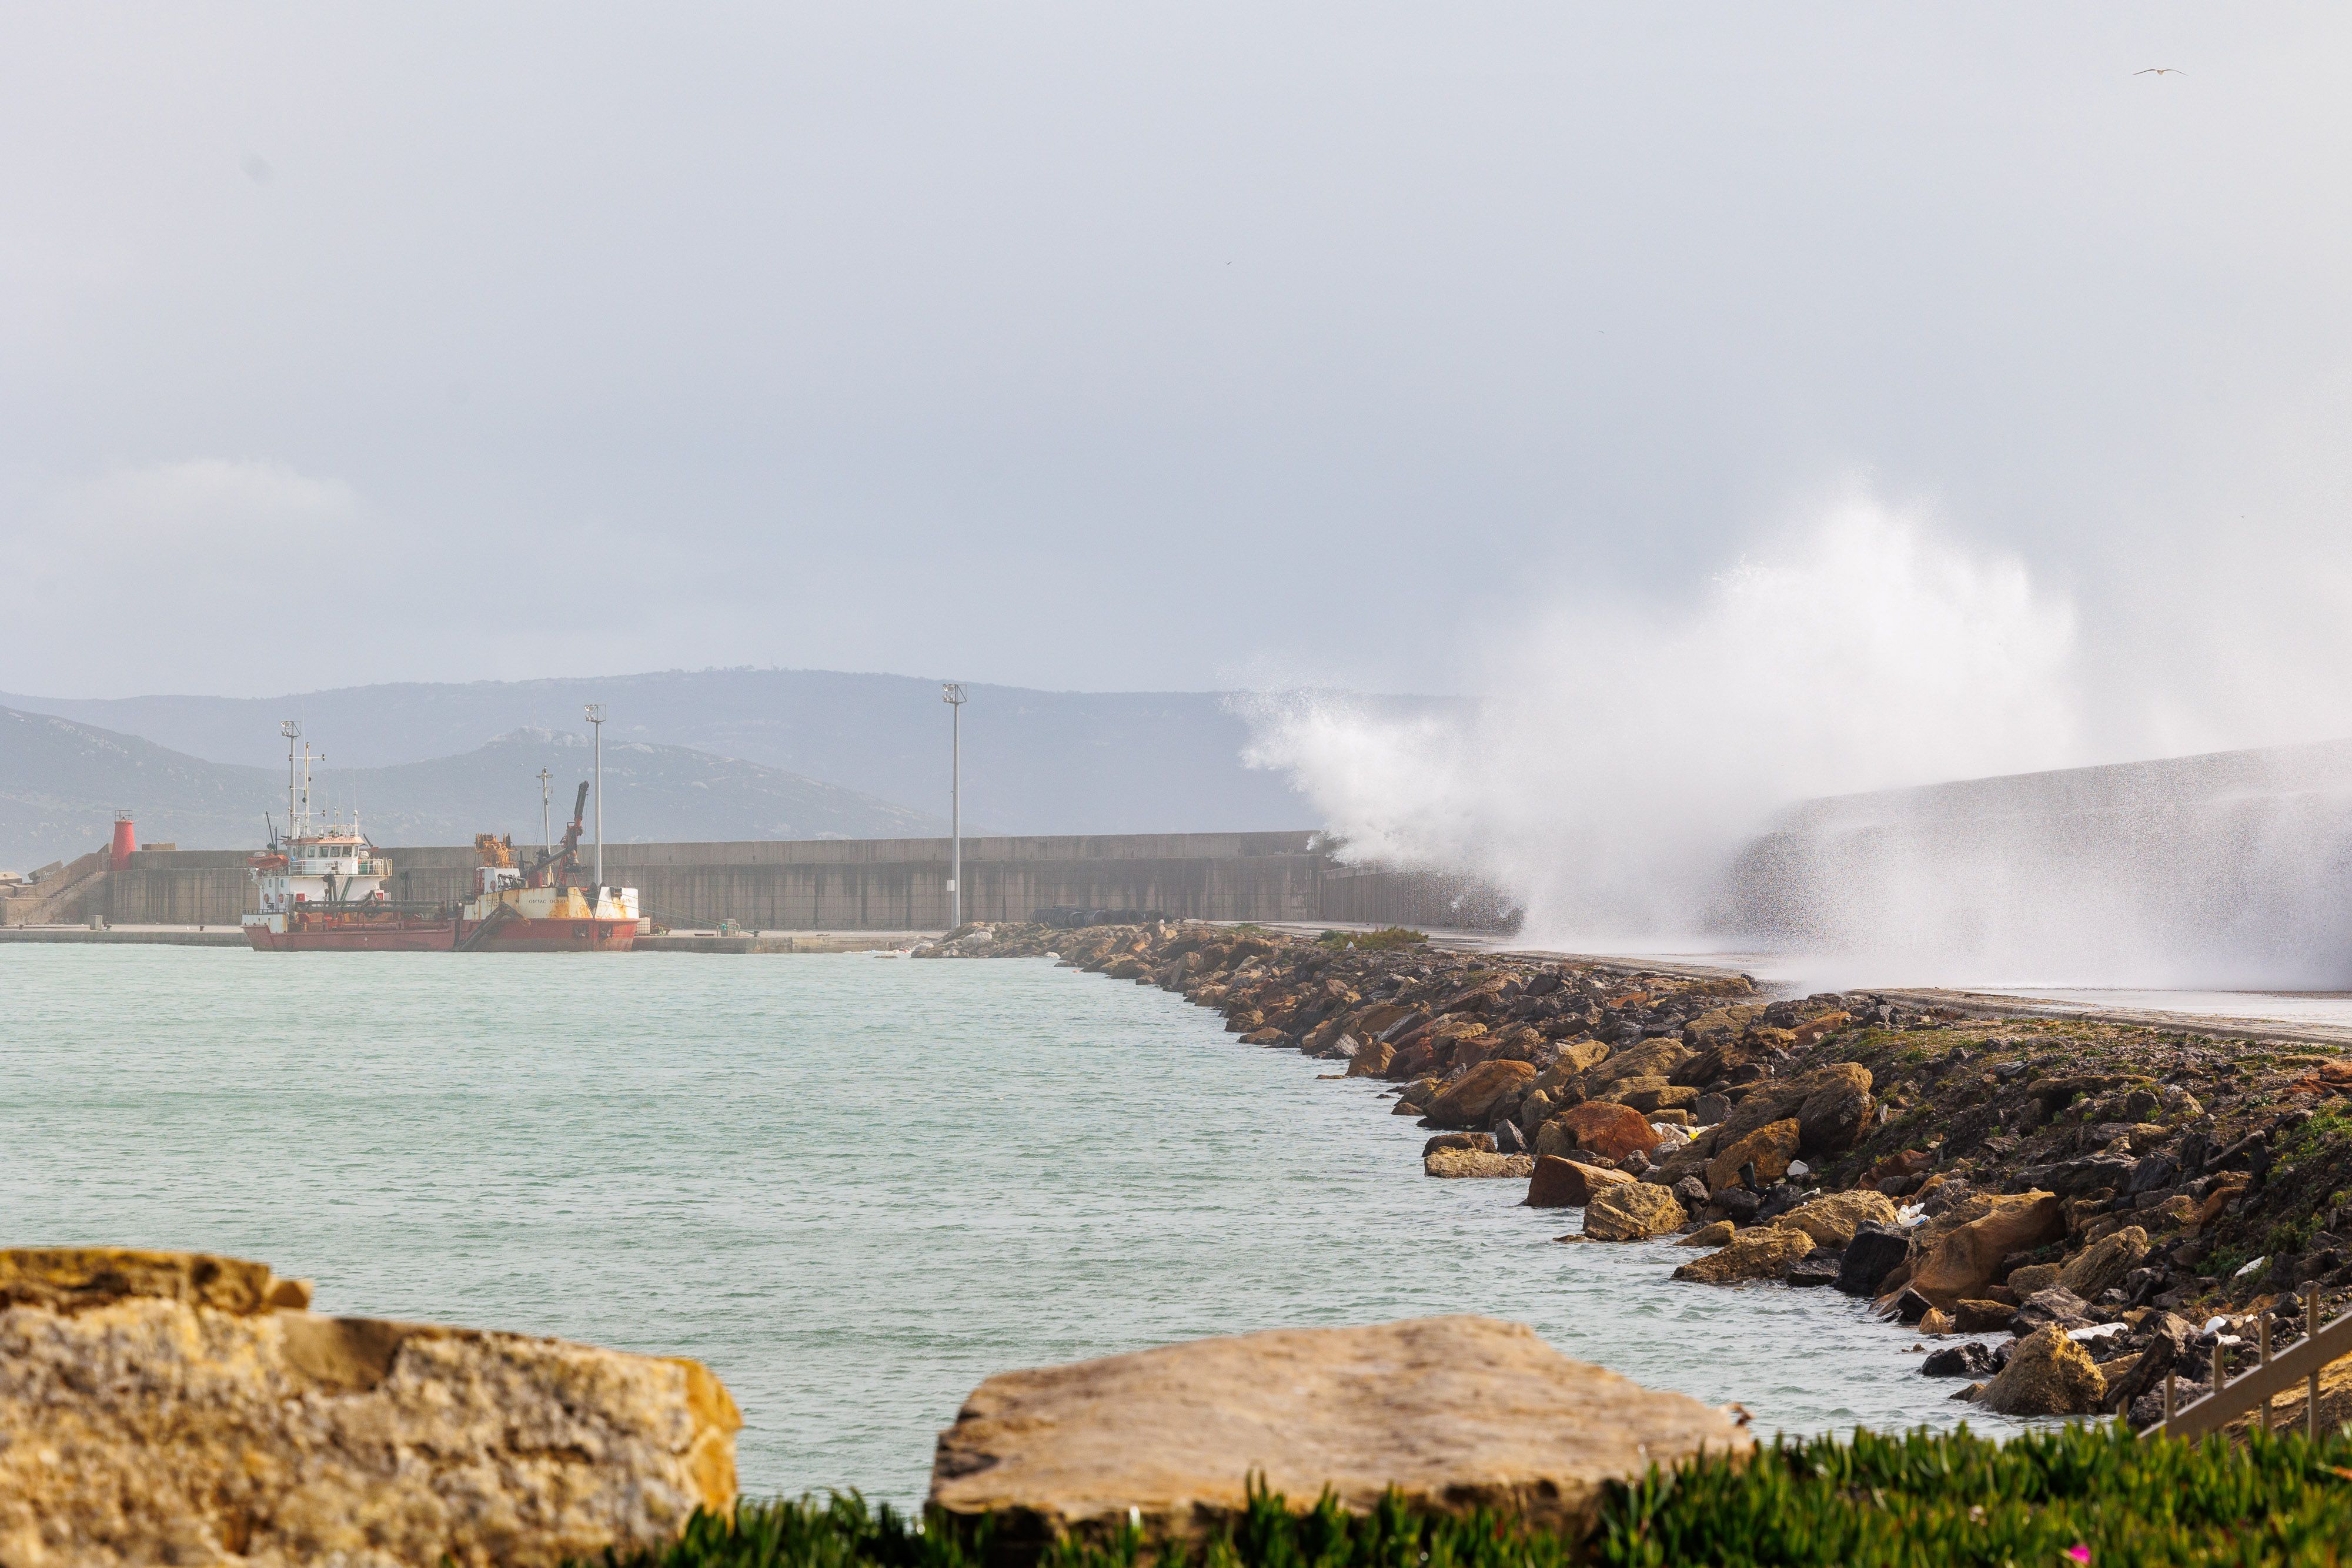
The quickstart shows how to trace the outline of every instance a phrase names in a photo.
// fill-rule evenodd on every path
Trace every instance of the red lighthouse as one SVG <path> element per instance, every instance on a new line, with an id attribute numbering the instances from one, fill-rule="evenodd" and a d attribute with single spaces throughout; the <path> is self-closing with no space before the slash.
<path id="1" fill-rule="evenodd" d="M 121 872 L 127 869 L 130 858 L 137 848 L 135 827 L 131 814 L 126 811 L 119 811 L 116 816 L 110 850 L 109 867 L 110 871 Z"/>

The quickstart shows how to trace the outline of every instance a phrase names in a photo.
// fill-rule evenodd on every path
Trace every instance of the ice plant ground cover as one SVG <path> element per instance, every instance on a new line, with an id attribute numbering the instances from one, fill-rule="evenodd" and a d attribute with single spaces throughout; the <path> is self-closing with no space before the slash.
<path id="1" fill-rule="evenodd" d="M 1415 1518 L 1393 1496 L 1370 1515 L 1347 1515 L 1328 1499 L 1303 1512 L 1262 1491 L 1227 1531 L 1188 1546 L 1153 1543 L 1133 1530 L 1107 1543 L 1067 1542 L 1048 1551 L 1044 1568 L 1566 1568 L 1566 1564 L 1912 1565 L 2096 1564 L 2104 1568 L 2270 1563 L 2336 1566 L 2352 1558 L 2352 1437 L 2252 1436 L 2242 1445 L 2140 1440 L 2109 1426 L 2073 1426 L 1993 1441 L 1967 1430 L 1829 1437 L 1766 1447 L 1746 1462 L 1705 1458 L 1610 1490 L 1593 1537 L 1580 1543 L 1485 1514 L 1457 1519 Z M 841 1496 L 744 1504 L 732 1520 L 699 1515 L 673 1548 L 625 1561 L 624 1568 L 980 1568 L 990 1560 L 988 1532 L 921 1526 L 895 1511 Z"/>

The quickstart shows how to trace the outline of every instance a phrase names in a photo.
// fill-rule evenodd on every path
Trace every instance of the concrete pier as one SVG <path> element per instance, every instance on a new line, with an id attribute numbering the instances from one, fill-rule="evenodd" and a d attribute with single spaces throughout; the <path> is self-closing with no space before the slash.
<path id="1" fill-rule="evenodd" d="M 1354 922 L 1453 926 L 1490 923 L 1507 912 L 1501 897 L 1464 879 L 1342 864 L 1314 832 L 968 838 L 963 844 L 963 910 L 967 920 L 1029 920 L 1038 909 L 1059 906 L 1156 911 L 1173 917 L 1275 923 Z M 715 928 L 728 921 L 748 931 L 908 932 L 944 929 L 949 915 L 947 839 L 606 844 L 607 878 L 638 890 L 641 908 L 659 925 L 681 930 Z M 139 852 L 91 893 L 92 910 L 114 925 L 233 925 L 254 903 L 243 850 Z M 467 896 L 478 859 L 467 847 L 387 847 L 394 898 L 441 901 Z"/>

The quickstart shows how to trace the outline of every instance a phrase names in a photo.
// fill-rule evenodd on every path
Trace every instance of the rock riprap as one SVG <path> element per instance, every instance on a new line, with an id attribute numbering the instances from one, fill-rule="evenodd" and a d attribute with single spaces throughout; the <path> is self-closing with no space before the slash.
<path id="1" fill-rule="evenodd" d="M 741 1423 L 727 1390 L 701 1365 L 521 1335 L 310 1313 L 307 1285 L 277 1279 L 266 1265 L 202 1254 L 61 1248 L 0 1251 L 0 1565 L 9 1568 L 144 1563 L 269 1565 L 329 1563 L 350 1568 L 498 1564 L 530 1568 L 658 1544 L 675 1536 L 697 1506 L 727 1509 L 735 1496 L 733 1435 Z"/>
<path id="2" fill-rule="evenodd" d="M 1747 1451 L 1753 1443 L 1736 1417 L 1683 1395 L 1654 1392 L 1604 1369 L 1567 1359 L 1524 1325 L 1458 1315 L 1347 1329 L 1285 1330 L 1194 1342 L 1058 1367 L 999 1375 L 980 1385 L 939 1439 L 929 1500 L 954 1520 L 996 1512 L 999 1547 L 1026 1556 L 1062 1535 L 1100 1540 L 1125 1525 L 1133 1508 L 1153 1537 L 1195 1536 L 1240 1513 L 1253 1471 L 1297 1507 L 1309 1507 L 1328 1485 L 1346 1509 L 1368 1511 L 1391 1484 L 1417 1511 L 1454 1514 L 1487 1507 L 1580 1534 L 1590 1526 L 1601 1486 L 1702 1451 Z"/>

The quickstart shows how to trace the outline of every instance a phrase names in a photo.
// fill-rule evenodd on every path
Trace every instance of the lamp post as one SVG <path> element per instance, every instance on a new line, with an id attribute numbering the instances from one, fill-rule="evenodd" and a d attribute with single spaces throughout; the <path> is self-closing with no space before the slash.
<path id="1" fill-rule="evenodd" d="M 601 758 L 601 727 L 607 718 L 606 705 L 597 703 L 585 705 L 584 710 L 593 736 L 593 794 L 595 804 L 594 829 L 595 837 L 594 878 L 601 904 L 604 882 L 603 858 Z"/>
<path id="2" fill-rule="evenodd" d="M 551 859 L 551 771 L 543 767 L 539 775 L 542 787 L 542 820 L 543 851 Z"/>
<path id="3" fill-rule="evenodd" d="M 943 683 L 943 701 L 951 707 L 951 849 L 950 873 L 948 884 L 950 901 L 950 930 L 961 926 L 960 739 L 961 707 L 967 699 L 961 683 Z"/>

